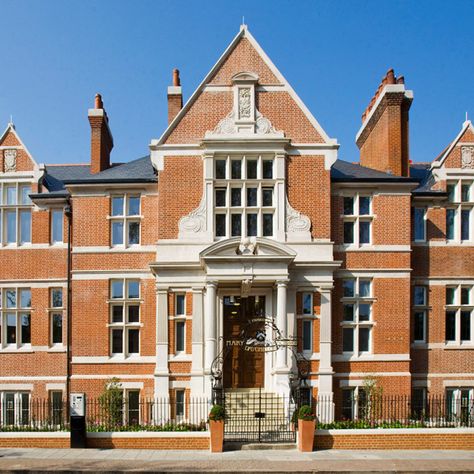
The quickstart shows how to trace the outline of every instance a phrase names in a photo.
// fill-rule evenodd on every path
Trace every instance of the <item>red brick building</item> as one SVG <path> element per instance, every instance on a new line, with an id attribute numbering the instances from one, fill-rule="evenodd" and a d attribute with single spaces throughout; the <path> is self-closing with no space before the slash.
<path id="1" fill-rule="evenodd" d="M 88 115 L 91 127 L 91 162 L 85 165 L 38 165 L 10 123 L 0 139 L 0 302 L 1 317 L 0 398 L 20 410 L 30 397 L 61 398 L 68 388 L 96 397 L 110 378 L 117 377 L 128 397 L 210 395 L 218 354 L 225 356 L 221 366 L 225 389 L 262 388 L 273 393 L 287 393 L 301 354 L 310 364 L 308 383 L 315 395 L 334 398 L 336 412 L 363 389 L 365 377 L 375 377 L 384 394 L 474 398 L 474 218 L 474 127 L 467 120 L 458 135 L 432 163 L 409 163 L 409 111 L 414 95 L 390 69 L 363 115 L 356 141 L 360 151 L 360 165 L 338 159 L 338 141 L 330 138 L 244 26 L 184 106 L 178 71 L 168 92 L 168 126 L 159 139 L 150 140 L 150 155 L 124 164 L 111 164 L 110 157 L 114 142 L 100 95 Z M 66 351 L 68 336 L 71 342 L 69 374 Z"/>

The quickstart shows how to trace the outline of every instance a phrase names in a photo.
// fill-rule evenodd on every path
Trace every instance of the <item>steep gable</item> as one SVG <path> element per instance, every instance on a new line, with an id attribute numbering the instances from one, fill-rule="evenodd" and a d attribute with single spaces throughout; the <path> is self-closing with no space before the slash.
<path id="1" fill-rule="evenodd" d="M 256 92 L 256 106 L 273 125 L 295 143 L 326 143 L 334 145 L 337 141 L 331 140 L 288 83 L 271 61 L 244 25 L 238 34 L 166 130 L 158 141 L 154 141 L 153 145 L 158 146 L 164 144 L 198 144 L 204 137 L 205 132 L 214 129 L 222 119 L 231 112 L 233 105 L 232 77 L 241 72 L 247 71 L 258 76 Z"/>
<path id="2" fill-rule="evenodd" d="M 461 130 L 457 137 L 451 143 L 432 164 L 432 168 L 442 168 L 440 167 L 459 169 L 474 169 L 474 128 L 471 122 L 469 120 L 465 121 Z"/>
<path id="3" fill-rule="evenodd" d="M 0 173 L 5 172 L 11 172 L 34 171 L 38 169 L 38 165 L 20 138 L 15 129 L 13 123 L 9 123 L 6 129 L 0 138 L 0 147 L 3 147 L 0 151 Z"/>

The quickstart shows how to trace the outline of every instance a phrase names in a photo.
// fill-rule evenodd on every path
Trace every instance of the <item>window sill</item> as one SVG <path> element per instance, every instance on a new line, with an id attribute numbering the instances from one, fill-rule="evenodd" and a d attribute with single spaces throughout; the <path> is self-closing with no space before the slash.
<path id="1" fill-rule="evenodd" d="M 466 342 L 468 343 L 445 343 L 443 349 L 450 350 L 473 350 L 474 348 L 474 343 L 470 342 Z"/>
<path id="2" fill-rule="evenodd" d="M 168 358 L 169 361 L 173 362 L 177 362 L 181 361 L 182 362 L 184 361 L 188 362 L 192 361 L 192 355 L 190 354 L 183 353 L 180 353 L 176 354 L 170 354 Z"/>
<path id="3" fill-rule="evenodd" d="M 51 346 L 50 346 L 47 352 L 52 353 L 61 353 L 66 352 L 66 346 L 62 344 L 55 344 Z"/>
<path id="4" fill-rule="evenodd" d="M 7 346 L 0 349 L 0 353 L 33 353 L 35 352 L 31 346 L 32 345 L 25 345 L 27 346 L 19 347 L 20 348 L 13 347 L 9 347 Z"/>

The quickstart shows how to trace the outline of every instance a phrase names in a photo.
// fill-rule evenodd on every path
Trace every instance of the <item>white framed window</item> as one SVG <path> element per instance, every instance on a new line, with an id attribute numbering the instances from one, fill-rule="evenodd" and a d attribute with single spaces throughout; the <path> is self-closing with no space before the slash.
<path id="1" fill-rule="evenodd" d="M 302 319 L 302 351 L 308 353 L 313 353 L 313 319 Z"/>
<path id="2" fill-rule="evenodd" d="M 474 200 L 473 181 L 461 179 L 456 181 L 451 181 L 447 183 L 448 203 L 446 210 L 446 240 L 453 242 L 472 242 L 474 239 L 474 226 L 472 217 L 474 205 Z"/>
<path id="3" fill-rule="evenodd" d="M 352 195 L 343 197 L 343 244 L 359 246 L 372 244 L 372 222 L 373 218 L 372 211 L 372 196 L 358 193 Z"/>
<path id="4" fill-rule="evenodd" d="M 176 354 L 184 353 L 186 349 L 185 344 L 186 321 L 184 320 L 176 320 L 175 323 L 175 350 Z"/>
<path id="5" fill-rule="evenodd" d="M 18 246 L 31 243 L 32 239 L 32 203 L 28 195 L 32 192 L 31 184 L 27 183 L 12 183 L 0 182 L 0 239 L 3 246 L 12 245 Z"/>
<path id="6" fill-rule="evenodd" d="M 111 212 L 110 221 L 111 245 L 127 247 L 140 244 L 141 217 L 140 210 L 140 195 L 136 194 L 126 194 L 114 195 L 111 196 Z"/>
<path id="7" fill-rule="evenodd" d="M 306 292 L 302 294 L 302 311 L 303 315 L 308 316 L 312 316 L 313 314 L 313 293 L 309 292 Z"/>
<path id="8" fill-rule="evenodd" d="M 63 345 L 63 323 L 64 317 L 63 288 L 50 288 L 50 307 L 49 311 L 50 323 L 50 346 Z"/>
<path id="9" fill-rule="evenodd" d="M 1 424 L 4 426 L 22 426 L 30 424 L 30 392 L 18 392 L 6 391 L 4 392 L 0 392 L 0 403 L 2 408 L 0 413 L 1 419 Z"/>
<path id="10" fill-rule="evenodd" d="M 367 278 L 357 277 L 343 279 L 343 296 L 341 300 L 343 304 L 343 319 L 341 323 L 342 329 L 342 345 L 343 353 L 348 353 L 356 355 L 360 355 L 372 352 L 372 333 L 374 323 L 372 313 L 372 305 L 373 301 L 372 292 L 372 280 Z"/>
<path id="11" fill-rule="evenodd" d="M 184 420 L 186 415 L 185 394 L 185 390 L 183 389 L 176 389 L 175 392 L 175 417 L 177 422 Z"/>
<path id="12" fill-rule="evenodd" d="M 474 331 L 472 322 L 472 318 L 474 307 L 473 295 L 474 291 L 473 286 L 463 285 L 446 286 L 445 323 L 445 337 L 446 343 L 458 345 L 465 344 L 472 344 L 474 340 Z"/>
<path id="13" fill-rule="evenodd" d="M 63 410 L 64 406 L 63 397 L 63 392 L 59 390 L 53 390 L 49 392 L 50 416 L 53 425 L 61 425 L 65 421 L 63 418 Z"/>
<path id="14" fill-rule="evenodd" d="M 126 357 L 140 353 L 140 330 L 141 326 L 140 319 L 140 281 L 135 279 L 112 279 L 110 282 L 110 321 L 109 325 L 110 335 L 110 349 L 112 356 L 119 355 Z"/>
<path id="15" fill-rule="evenodd" d="M 459 421 L 466 424 L 466 426 L 471 426 L 474 416 L 474 388 L 470 387 L 448 387 L 446 390 L 446 414 L 449 421 Z"/>
<path id="16" fill-rule="evenodd" d="M 427 310 L 428 312 L 427 303 L 427 287 L 425 286 L 416 285 L 413 289 L 413 314 L 414 334 L 413 336 L 414 342 L 423 342 L 423 343 L 427 341 Z"/>
<path id="17" fill-rule="evenodd" d="M 185 316 L 186 314 L 186 295 L 183 293 L 179 293 L 175 295 L 175 315 L 178 316 Z"/>
<path id="18" fill-rule="evenodd" d="M 413 240 L 416 242 L 421 242 L 426 241 L 426 208 L 422 207 L 413 207 Z"/>
<path id="19" fill-rule="evenodd" d="M 51 239 L 51 244 L 63 243 L 64 239 L 64 213 L 63 209 L 52 209 L 50 217 L 51 221 L 51 227 L 50 231 Z"/>
<path id="20" fill-rule="evenodd" d="M 2 288 L 0 291 L 1 329 L 1 344 L 3 348 L 18 349 L 31 344 L 31 288 Z"/>
<path id="21" fill-rule="evenodd" d="M 276 200 L 275 196 L 274 161 L 268 157 L 260 155 L 253 156 L 225 156 L 217 157 L 214 162 L 214 233 L 216 238 L 241 237 L 273 237 L 275 233 L 275 218 Z"/>
<path id="22" fill-rule="evenodd" d="M 353 420 L 362 419 L 366 416 L 367 400 L 367 396 L 366 392 L 364 388 L 360 386 L 345 388 L 342 391 L 342 415 L 343 419 Z"/>

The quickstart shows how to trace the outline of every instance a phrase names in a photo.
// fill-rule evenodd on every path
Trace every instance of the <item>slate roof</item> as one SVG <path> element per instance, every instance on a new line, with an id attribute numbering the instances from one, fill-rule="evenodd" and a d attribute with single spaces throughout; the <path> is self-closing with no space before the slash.
<path id="1" fill-rule="evenodd" d="M 353 163 L 337 159 L 331 169 L 331 180 L 335 182 L 408 182 L 406 183 L 417 182 L 419 180 L 412 177 L 402 177 L 379 171 Z"/>
<path id="2" fill-rule="evenodd" d="M 113 164 L 111 167 L 99 173 L 95 174 L 90 174 L 90 165 L 47 165 L 45 174 L 43 178 L 43 185 L 48 189 L 51 197 L 69 194 L 65 189 L 65 184 L 83 184 L 106 183 L 148 183 L 157 182 L 157 177 L 148 155 L 136 160 L 126 163 Z M 43 193 L 42 197 L 45 197 Z"/>

